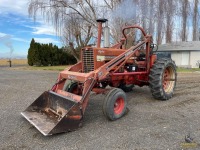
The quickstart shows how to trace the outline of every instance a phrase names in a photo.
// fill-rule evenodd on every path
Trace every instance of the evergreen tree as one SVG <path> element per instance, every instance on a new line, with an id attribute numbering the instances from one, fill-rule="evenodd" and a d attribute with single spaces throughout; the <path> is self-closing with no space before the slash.
<path id="1" fill-rule="evenodd" d="M 76 62 L 76 60 L 74 56 L 68 53 L 62 48 L 58 48 L 58 46 L 51 44 L 53 43 L 45 44 L 41 44 L 34 41 L 36 40 L 32 39 L 30 44 L 30 48 L 28 50 L 28 64 L 31 66 L 35 65 L 38 66 L 59 65 L 64 65 L 75 64 Z"/>
<path id="2" fill-rule="evenodd" d="M 28 64 L 31 66 L 33 66 L 33 61 L 34 55 L 33 51 L 35 50 L 33 50 L 35 45 L 35 41 L 36 40 L 32 39 L 30 44 L 30 48 L 28 50 L 28 57 L 27 55 L 28 60 Z"/>

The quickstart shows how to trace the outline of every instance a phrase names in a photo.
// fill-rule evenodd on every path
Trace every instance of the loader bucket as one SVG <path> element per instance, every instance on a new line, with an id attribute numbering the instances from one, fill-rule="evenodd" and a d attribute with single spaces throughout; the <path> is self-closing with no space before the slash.
<path id="1" fill-rule="evenodd" d="M 44 135 L 51 135 L 53 134 L 65 132 L 72 131 L 82 126 L 82 120 L 83 114 L 82 116 L 82 111 L 79 106 L 79 104 L 75 101 L 58 94 L 51 91 L 46 91 L 38 97 L 26 110 L 21 113 L 30 123 L 34 126 Z"/>

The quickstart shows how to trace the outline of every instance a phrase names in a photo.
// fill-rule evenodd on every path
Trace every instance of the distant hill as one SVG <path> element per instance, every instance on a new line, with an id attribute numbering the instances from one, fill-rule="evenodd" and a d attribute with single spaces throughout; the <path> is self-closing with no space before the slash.
<path id="1" fill-rule="evenodd" d="M 11 59 L 27 59 L 27 55 L 22 54 L 12 53 L 12 55 L 9 54 L 11 53 L 0 53 L 0 59 L 9 59 L 11 56 Z"/>

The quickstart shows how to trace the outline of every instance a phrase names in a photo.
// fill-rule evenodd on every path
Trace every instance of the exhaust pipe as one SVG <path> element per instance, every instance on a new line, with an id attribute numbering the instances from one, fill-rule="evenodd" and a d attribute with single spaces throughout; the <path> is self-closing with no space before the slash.
<path id="1" fill-rule="evenodd" d="M 107 19 L 98 19 L 96 20 L 98 23 L 98 31 L 97 44 L 97 48 L 100 48 L 101 42 L 102 26 L 102 24 L 108 21 Z"/>
<path id="2" fill-rule="evenodd" d="M 104 31 L 104 47 L 110 47 L 110 28 L 108 26 L 108 20 L 105 24 Z"/>

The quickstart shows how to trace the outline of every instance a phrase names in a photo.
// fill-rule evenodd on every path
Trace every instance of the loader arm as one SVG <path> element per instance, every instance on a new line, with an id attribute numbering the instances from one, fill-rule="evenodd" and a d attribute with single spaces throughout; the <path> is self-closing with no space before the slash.
<path id="1" fill-rule="evenodd" d="M 124 62 L 132 56 L 133 56 L 136 51 L 137 50 L 141 47 L 146 44 L 147 40 L 146 38 L 146 40 L 141 42 L 134 46 L 133 46 L 123 53 L 113 59 L 104 65 L 102 66 L 97 70 L 94 72 L 98 75 L 95 76 L 99 79 L 98 80 L 102 81 L 101 80 L 105 79 L 110 72 L 112 70 L 117 66 Z"/>

